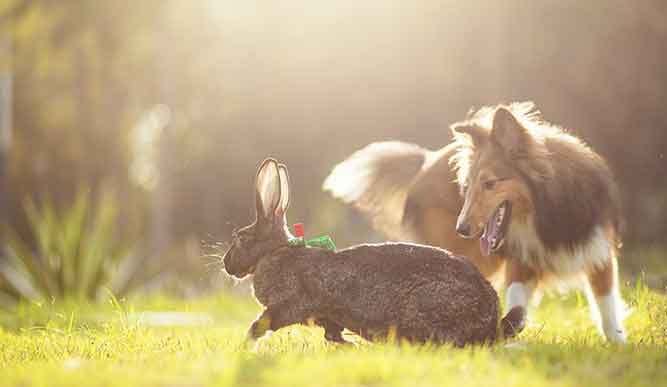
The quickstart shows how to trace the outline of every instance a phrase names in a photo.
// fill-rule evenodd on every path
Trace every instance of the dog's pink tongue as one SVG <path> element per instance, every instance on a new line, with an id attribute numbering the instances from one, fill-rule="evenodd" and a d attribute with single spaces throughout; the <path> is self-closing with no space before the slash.
<path id="1" fill-rule="evenodd" d="M 496 235 L 498 231 L 498 226 L 496 218 L 497 214 L 496 212 L 487 223 L 485 228 L 483 234 L 480 239 L 480 247 L 481 251 L 484 256 L 488 256 L 491 254 L 492 244 L 493 239 Z"/>
<path id="2" fill-rule="evenodd" d="M 490 239 L 486 230 L 485 230 L 483 234 L 479 239 L 480 243 L 480 247 L 481 251 L 484 256 L 489 256 L 491 252 L 491 244 Z"/>

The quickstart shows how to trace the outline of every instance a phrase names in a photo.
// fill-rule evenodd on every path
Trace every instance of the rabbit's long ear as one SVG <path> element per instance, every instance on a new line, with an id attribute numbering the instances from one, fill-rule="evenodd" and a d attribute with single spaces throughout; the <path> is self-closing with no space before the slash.
<path id="1" fill-rule="evenodd" d="M 256 204 L 257 220 L 274 221 L 276 213 L 281 201 L 281 188 L 280 175 L 277 161 L 271 158 L 267 158 L 262 163 L 257 173 L 256 184 Z"/>
<path id="2" fill-rule="evenodd" d="M 276 211 L 276 217 L 284 217 L 289 206 L 290 202 L 290 198 L 289 175 L 286 166 L 282 164 L 278 164 L 281 190 L 280 201 L 279 205 Z"/>

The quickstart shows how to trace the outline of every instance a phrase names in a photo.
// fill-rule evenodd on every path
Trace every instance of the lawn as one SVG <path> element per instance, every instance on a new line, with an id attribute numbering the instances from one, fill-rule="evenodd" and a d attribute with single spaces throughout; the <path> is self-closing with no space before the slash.
<path id="1" fill-rule="evenodd" d="M 384 385 L 407 386 L 494 386 L 639 385 L 654 386 L 667 383 L 667 296 L 640 285 L 626 286 L 625 294 L 633 313 L 626 319 L 631 344 L 621 346 L 607 344 L 600 339 L 591 321 L 584 297 L 576 293 L 548 297 L 533 311 L 530 326 L 517 340 L 492 346 L 461 349 L 389 343 L 372 345 L 362 342 L 356 347 L 343 347 L 327 344 L 320 328 L 294 327 L 282 330 L 259 342 L 256 348 L 244 344 L 245 331 L 259 308 L 248 295 L 221 294 L 207 299 L 184 301 L 152 296 L 124 301 L 112 300 L 100 306 L 65 304 L 30 304 L 13 311 L 0 312 L 0 386 L 38 386 L 49 385 L 72 386 L 199 386 L 260 385 L 307 386 L 361 386 Z"/>

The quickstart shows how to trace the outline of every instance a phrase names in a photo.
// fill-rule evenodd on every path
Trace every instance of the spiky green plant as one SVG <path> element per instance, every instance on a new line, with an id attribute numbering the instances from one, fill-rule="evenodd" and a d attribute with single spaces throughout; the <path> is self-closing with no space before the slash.
<path id="1" fill-rule="evenodd" d="M 117 226 L 117 206 L 115 197 L 111 191 L 103 189 L 93 202 L 89 190 L 80 190 L 71 206 L 63 211 L 58 211 L 49 197 L 45 198 L 39 206 L 31 198 L 25 201 L 24 206 L 34 241 L 34 249 L 14 230 L 4 226 L 5 250 L 8 260 L 0 263 L 0 284 L 4 283 L 7 295 L 17 298 L 50 300 L 55 299 L 96 299 L 104 289 L 109 289 L 115 294 L 124 294 L 128 289 L 133 271 L 129 248 Z"/>

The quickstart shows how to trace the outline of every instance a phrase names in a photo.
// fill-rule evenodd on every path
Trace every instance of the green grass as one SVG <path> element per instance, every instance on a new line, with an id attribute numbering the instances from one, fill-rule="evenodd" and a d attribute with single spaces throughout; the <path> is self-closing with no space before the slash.
<path id="1" fill-rule="evenodd" d="M 204 300 L 178 301 L 155 297 L 97 306 L 70 304 L 27 304 L 12 312 L 0 312 L 0 386 L 41 386 L 50 385 L 73 386 L 217 386 L 240 385 L 325 386 L 370 386 L 389 385 L 478 386 L 655 385 L 667 382 L 667 296 L 651 291 L 640 285 L 628 290 L 625 295 L 634 312 L 626 319 L 631 343 L 623 346 L 607 344 L 600 339 L 590 319 L 585 299 L 577 294 L 547 298 L 533 311 L 530 326 L 518 340 L 490 347 L 458 349 L 447 347 L 360 343 L 358 347 L 342 347 L 326 344 L 319 328 L 295 327 L 282 330 L 259 342 L 256 349 L 244 344 L 245 330 L 260 308 L 250 298 L 222 295 Z M 152 311 L 172 311 L 187 312 L 199 318 L 198 325 L 164 326 L 150 325 Z"/>

